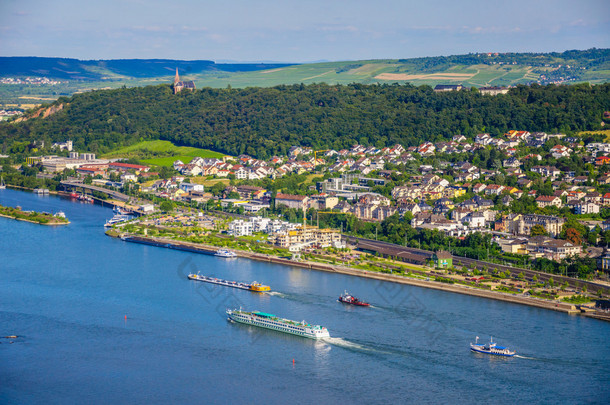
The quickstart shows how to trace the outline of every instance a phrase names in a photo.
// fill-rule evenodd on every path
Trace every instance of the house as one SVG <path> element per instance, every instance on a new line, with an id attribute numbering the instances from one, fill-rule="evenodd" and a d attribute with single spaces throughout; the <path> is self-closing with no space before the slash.
<path id="1" fill-rule="evenodd" d="M 191 176 L 195 176 L 200 175 L 202 171 L 201 167 L 195 164 L 189 164 L 191 163 L 181 166 L 180 171 L 180 173 L 186 175 Z"/>
<path id="2" fill-rule="evenodd" d="M 230 222 L 228 228 L 228 234 L 235 236 L 251 236 L 253 232 L 254 225 L 252 221 L 239 220 L 235 220 Z"/>
<path id="3" fill-rule="evenodd" d="M 307 208 L 309 200 L 308 196 L 294 195 L 285 194 L 277 193 L 275 200 L 276 207 L 278 205 L 285 205 L 290 208 L 300 209 L 301 210 Z"/>
<path id="4" fill-rule="evenodd" d="M 240 185 L 236 187 L 236 192 L 239 193 L 240 197 L 245 199 L 254 198 L 262 198 L 263 194 L 267 191 L 266 190 L 260 187 L 254 186 L 244 185 Z"/>
<path id="5" fill-rule="evenodd" d="M 421 212 L 421 210 L 418 204 L 412 203 L 405 203 L 399 205 L 399 212 L 402 216 L 408 212 L 414 215 L 420 212 Z"/>
<path id="6" fill-rule="evenodd" d="M 465 88 L 461 85 L 443 85 L 439 84 L 434 87 L 434 92 L 440 92 L 455 91 L 459 91 Z"/>
<path id="7" fill-rule="evenodd" d="M 446 251 L 437 251 L 433 254 L 432 258 L 434 262 L 435 267 L 438 268 L 449 268 L 453 267 L 452 260 L 452 254 Z"/>
<path id="8" fill-rule="evenodd" d="M 318 195 L 310 196 L 309 206 L 318 210 L 330 210 L 334 208 L 339 202 L 338 197 L 333 196 L 323 193 Z"/>
<path id="9" fill-rule="evenodd" d="M 462 219 L 471 214 L 473 211 L 467 208 L 457 207 L 459 208 L 457 208 L 451 212 L 451 219 L 455 221 L 462 222 Z"/>
<path id="10" fill-rule="evenodd" d="M 562 228 L 566 221 L 564 218 L 554 216 L 533 214 L 527 214 L 523 215 L 519 215 L 515 216 L 507 231 L 522 235 L 529 235 L 531 232 L 531 228 L 535 225 L 540 225 L 544 227 L 546 231 L 550 236 L 555 237 L 561 233 Z"/>
<path id="11" fill-rule="evenodd" d="M 561 173 L 561 171 L 555 167 L 543 166 L 533 166 L 531 170 L 532 172 L 539 173 L 541 176 L 546 177 L 550 176 L 552 178 L 559 176 Z"/>
<path id="12" fill-rule="evenodd" d="M 550 152 L 552 156 L 556 159 L 563 157 L 567 157 L 570 156 L 571 152 L 573 152 L 573 150 L 563 145 L 556 145 L 550 149 Z"/>
<path id="13" fill-rule="evenodd" d="M 505 87 L 489 86 L 491 87 L 481 87 L 478 89 L 482 95 L 489 95 L 494 96 L 500 94 L 504 94 L 508 93 L 509 89 Z"/>
<path id="14" fill-rule="evenodd" d="M 503 165 L 504 167 L 515 168 L 519 167 L 521 164 L 521 162 L 515 157 L 511 157 L 503 161 Z"/>
<path id="15" fill-rule="evenodd" d="M 204 190 L 204 186 L 200 184 L 182 183 L 180 185 L 180 189 L 187 193 L 192 192 L 203 192 Z"/>
<path id="16" fill-rule="evenodd" d="M 129 173 L 125 173 L 121 175 L 121 181 L 124 182 L 135 182 L 137 181 L 137 177 L 135 174 Z"/>
<path id="17" fill-rule="evenodd" d="M 526 178 L 522 178 L 517 181 L 517 185 L 521 188 L 528 188 L 532 186 L 533 182 L 532 180 Z"/>
<path id="18" fill-rule="evenodd" d="M 599 213 L 600 211 L 600 206 L 597 204 L 593 202 L 580 202 L 582 203 L 577 203 L 574 207 L 575 214 L 581 215 L 582 214 L 592 214 Z"/>
<path id="19" fill-rule="evenodd" d="M 556 196 L 538 196 L 536 199 L 536 203 L 538 207 L 542 208 L 550 206 L 555 206 L 559 208 L 563 207 L 562 206 L 562 202 L 560 198 Z"/>
<path id="20" fill-rule="evenodd" d="M 537 236 L 529 239 L 527 246 L 527 249 L 530 254 L 535 253 L 541 254 L 547 258 L 553 260 L 562 260 L 569 256 L 582 254 L 582 247 L 565 240 L 551 238 L 544 236 Z"/>
<path id="21" fill-rule="evenodd" d="M 486 189 L 487 186 L 486 185 L 481 183 L 477 183 L 474 187 L 473 185 L 473 192 L 477 194 L 481 193 L 482 192 Z"/>
<path id="22" fill-rule="evenodd" d="M 607 165 L 605 164 L 610 164 L 610 156 L 600 156 L 596 158 L 595 163 L 598 166 Z"/>
<path id="23" fill-rule="evenodd" d="M 507 195 L 503 197 L 502 197 L 500 201 L 502 205 L 509 206 L 512 201 L 514 201 L 514 200 L 511 196 Z"/>
<path id="24" fill-rule="evenodd" d="M 599 192 L 595 191 L 591 192 L 590 192 L 585 195 L 584 200 L 586 202 L 601 203 L 603 198 L 601 194 Z"/>
<path id="25" fill-rule="evenodd" d="M 492 139 L 490 135 L 486 133 L 482 133 L 484 134 L 477 134 L 475 137 L 474 142 L 475 144 L 484 145 L 488 145 L 490 144 Z"/>
<path id="26" fill-rule="evenodd" d="M 610 175 L 601 175 L 597 180 L 600 185 L 605 184 L 610 184 Z"/>
<path id="27" fill-rule="evenodd" d="M 513 140 L 519 142 L 526 142 L 527 140 L 530 136 L 531 135 L 528 131 L 524 131 L 510 130 L 508 133 L 504 134 L 509 140 Z"/>
<path id="28" fill-rule="evenodd" d="M 605 248 L 600 256 L 596 258 L 597 265 L 597 269 L 600 270 L 608 272 L 609 269 L 610 271 L 610 252 Z"/>
<path id="29" fill-rule="evenodd" d="M 461 219 L 461 222 L 466 223 L 471 228 L 475 228 L 479 229 L 485 227 L 486 221 L 484 213 L 480 212 L 473 212 Z"/>
<path id="30" fill-rule="evenodd" d="M 500 185 L 491 184 L 486 187 L 485 190 L 484 189 L 486 195 L 498 195 L 502 193 L 505 189 L 505 187 Z"/>

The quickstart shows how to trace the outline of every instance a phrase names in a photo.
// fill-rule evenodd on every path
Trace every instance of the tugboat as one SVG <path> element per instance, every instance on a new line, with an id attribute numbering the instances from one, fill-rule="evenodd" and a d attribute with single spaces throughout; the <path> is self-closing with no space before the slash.
<path id="1" fill-rule="evenodd" d="M 360 301 L 358 298 L 351 296 L 347 291 L 343 291 L 345 292 L 339 297 L 338 301 L 344 303 L 359 306 L 370 306 L 370 304 L 365 302 Z"/>
<path id="2" fill-rule="evenodd" d="M 479 337 L 477 336 L 474 344 L 470 343 L 471 350 L 475 352 L 486 354 L 496 355 L 501 356 L 510 357 L 514 356 L 516 352 L 512 351 L 508 348 L 500 346 L 497 346 L 495 342 L 493 342 L 493 338 L 490 338 L 490 342 L 487 344 L 478 344 Z"/>

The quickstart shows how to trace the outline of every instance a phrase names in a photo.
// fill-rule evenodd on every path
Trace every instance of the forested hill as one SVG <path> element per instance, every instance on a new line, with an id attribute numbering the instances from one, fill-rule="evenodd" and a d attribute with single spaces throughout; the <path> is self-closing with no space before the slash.
<path id="1" fill-rule="evenodd" d="M 170 86 L 164 85 L 89 92 L 59 99 L 53 104 L 64 108 L 45 118 L 39 117 L 18 123 L 1 123 L 0 128 L 0 141 L 5 151 L 13 141 L 37 140 L 58 141 L 73 139 L 76 149 L 101 153 L 142 140 L 157 139 L 169 140 L 181 145 L 207 148 L 234 155 L 245 153 L 261 158 L 286 153 L 290 146 L 299 144 L 320 149 L 342 149 L 357 143 L 379 147 L 399 143 L 406 146 L 428 141 L 447 139 L 456 134 L 472 135 L 482 132 L 499 134 L 512 129 L 571 133 L 575 131 L 601 129 L 603 111 L 610 110 L 610 84 L 591 86 L 587 83 L 567 86 L 518 86 L 505 95 L 483 96 L 476 89 L 435 94 L 430 86 L 392 85 L 293 85 L 268 88 L 216 89 L 207 88 L 173 95 Z"/>
<path id="2" fill-rule="evenodd" d="M 286 64 L 265 64 L 261 63 L 241 64 L 220 64 L 207 60 L 195 60 L 191 61 L 160 59 L 126 59 L 104 60 L 82 60 L 67 58 L 20 57 L 0 57 L 0 77 L 44 76 L 56 79 L 69 80 L 97 81 L 102 80 L 114 80 L 124 78 L 145 78 L 173 76 L 177 67 L 180 74 L 197 74 L 205 72 L 246 72 L 265 69 L 272 69 L 287 66 Z"/>

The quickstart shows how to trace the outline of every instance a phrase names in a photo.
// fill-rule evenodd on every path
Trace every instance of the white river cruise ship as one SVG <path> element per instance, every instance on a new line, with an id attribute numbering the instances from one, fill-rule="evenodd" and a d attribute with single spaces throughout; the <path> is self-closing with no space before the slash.
<path id="1" fill-rule="evenodd" d="M 257 326 L 282 332 L 315 339 L 325 338 L 330 337 L 328 330 L 324 327 L 317 325 L 313 325 L 309 324 L 304 321 L 298 322 L 278 317 L 275 315 L 257 311 L 251 312 L 242 311 L 241 309 L 237 310 L 232 310 L 228 309 L 226 312 L 230 321 Z"/>

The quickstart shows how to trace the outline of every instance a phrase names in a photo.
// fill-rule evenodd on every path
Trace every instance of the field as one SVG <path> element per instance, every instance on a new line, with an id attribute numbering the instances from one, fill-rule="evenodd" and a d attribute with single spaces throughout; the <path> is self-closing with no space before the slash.
<path id="1" fill-rule="evenodd" d="M 237 88 L 252 86 L 260 86 L 264 87 L 285 84 L 307 84 L 324 82 L 330 84 L 371 83 L 410 83 L 414 85 L 461 84 L 467 87 L 496 86 L 506 86 L 529 82 L 537 80 L 539 75 L 532 72 L 532 67 L 522 65 L 506 66 L 481 64 L 468 66 L 460 65 L 455 65 L 441 71 L 427 72 L 415 69 L 411 66 L 388 60 L 378 60 L 376 61 L 338 62 L 322 63 L 299 65 L 270 70 L 240 73 L 210 73 L 192 77 L 198 87 L 208 87 L 221 88 L 229 86 Z"/>
<path id="2" fill-rule="evenodd" d="M 140 160 L 142 163 L 157 166 L 172 166 L 175 160 L 180 160 L 186 164 L 196 157 L 209 158 L 221 158 L 225 156 L 224 154 L 205 149 L 191 147 L 177 146 L 168 141 L 157 140 L 155 141 L 145 141 L 126 147 L 116 150 L 102 156 L 104 158 L 132 158 Z"/>
<path id="3" fill-rule="evenodd" d="M 410 84 L 414 85 L 461 84 L 466 87 L 506 86 L 536 82 L 542 74 L 552 76 L 559 66 L 572 65 L 573 69 L 569 74 L 577 74 L 576 82 L 604 83 L 610 80 L 609 64 L 603 56 L 554 56 L 544 55 L 532 56 L 519 62 L 498 64 L 494 63 L 478 63 L 486 59 L 461 59 L 457 62 L 443 62 L 436 58 L 369 60 L 312 63 L 278 67 L 272 64 L 265 70 L 232 71 L 210 69 L 182 75 L 184 80 L 193 80 L 197 87 L 225 88 L 268 87 L 280 85 L 326 83 L 330 85 L 359 83 L 366 84 Z M 12 108 L 25 109 L 35 104 L 51 102 L 59 97 L 90 90 L 165 84 L 170 85 L 174 80 L 173 72 L 150 77 L 119 75 L 101 67 L 88 66 L 89 70 L 102 74 L 106 80 L 79 81 L 62 79 L 59 85 L 20 85 L 0 84 L 0 108 Z M 573 70 L 580 63 L 587 68 Z M 155 161 L 160 164 L 167 164 L 167 161 Z M 587 58 L 593 58 L 588 66 Z M 192 155 L 182 154 L 187 157 Z"/>
<path id="4" fill-rule="evenodd" d="M 205 177 L 200 176 L 196 176 L 190 178 L 191 183 L 204 185 L 206 187 L 210 187 L 218 183 L 222 183 L 226 186 L 228 186 L 230 182 L 230 179 L 226 178 L 220 179 L 208 179 Z"/>

